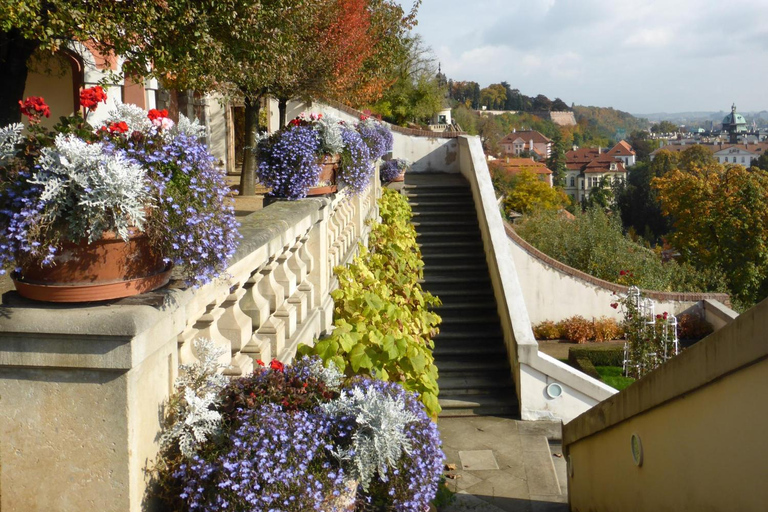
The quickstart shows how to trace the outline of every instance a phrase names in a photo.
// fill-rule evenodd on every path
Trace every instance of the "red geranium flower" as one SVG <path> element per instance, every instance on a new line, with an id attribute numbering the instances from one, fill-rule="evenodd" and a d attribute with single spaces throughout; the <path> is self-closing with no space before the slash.
<path id="1" fill-rule="evenodd" d="M 42 97 L 29 97 L 25 100 L 19 102 L 21 113 L 29 118 L 30 123 L 34 124 L 38 122 L 41 116 L 50 117 L 50 108 L 44 101 Z"/>
<path id="2" fill-rule="evenodd" d="M 160 110 L 156 109 L 152 109 L 148 111 L 148 117 L 151 121 L 168 117 L 168 110 L 166 109 Z"/>
<path id="3" fill-rule="evenodd" d="M 127 123 L 123 122 L 125 121 L 122 121 L 118 122 L 114 122 L 110 124 L 108 129 L 112 133 L 125 133 L 129 130 Z"/>
<path id="4" fill-rule="evenodd" d="M 624 276 L 627 272 L 628 271 L 622 270 L 621 270 L 619 274 L 621 275 L 619 276 Z"/>
<path id="5" fill-rule="evenodd" d="M 609 305 L 614 309 L 617 309 L 618 307 L 618 303 L 613 303 Z"/>
<path id="6" fill-rule="evenodd" d="M 668 317 L 668 313 L 667 312 L 663 312 L 663 318 L 665 321 Z"/>
<path id="7" fill-rule="evenodd" d="M 259 366 L 264 367 L 265 365 L 265 364 L 262 360 L 258 359 L 257 361 L 256 359 L 256 362 Z"/>
<path id="8" fill-rule="evenodd" d="M 276 359 L 273 359 L 270 364 L 270 368 L 273 370 L 282 372 L 284 371 L 284 367 L 283 363 L 282 363 Z"/>
<path id="9" fill-rule="evenodd" d="M 95 110 L 99 102 L 102 102 L 106 103 L 107 99 L 107 95 L 101 86 L 97 85 L 91 88 L 83 89 L 80 93 L 80 105 L 90 110 Z"/>

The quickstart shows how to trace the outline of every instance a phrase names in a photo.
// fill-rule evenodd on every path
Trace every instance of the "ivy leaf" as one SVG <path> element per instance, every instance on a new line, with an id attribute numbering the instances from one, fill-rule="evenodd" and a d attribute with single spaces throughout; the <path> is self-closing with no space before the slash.
<path id="1" fill-rule="evenodd" d="M 349 353 L 349 359 L 352 369 L 356 373 L 362 368 L 368 369 L 372 368 L 373 364 L 371 359 L 366 351 L 366 347 L 362 344 L 358 343 L 352 349 Z"/>

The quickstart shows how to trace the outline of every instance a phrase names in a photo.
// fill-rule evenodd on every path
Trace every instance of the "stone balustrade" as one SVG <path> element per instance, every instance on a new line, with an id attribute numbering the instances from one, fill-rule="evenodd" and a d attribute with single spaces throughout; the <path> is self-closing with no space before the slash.
<path id="1" fill-rule="evenodd" d="M 193 340 L 203 336 L 228 349 L 222 361 L 229 365 L 226 373 L 235 377 L 251 372 L 257 359 L 291 361 L 300 343 L 311 343 L 332 325 L 334 266 L 350 261 L 360 242 L 367 241 L 367 220 L 377 217 L 378 180 L 373 185 L 361 195 L 279 202 L 240 219 L 242 239 L 225 277 L 198 288 L 186 288 L 180 283 L 143 295 L 100 304 L 62 305 L 31 302 L 12 292 L 4 294 L 0 317 L 0 510 L 74 510 L 137 511 L 153 507 L 146 499 L 147 476 L 143 470 L 155 459 L 163 405 L 172 390 L 179 364 L 196 361 Z"/>

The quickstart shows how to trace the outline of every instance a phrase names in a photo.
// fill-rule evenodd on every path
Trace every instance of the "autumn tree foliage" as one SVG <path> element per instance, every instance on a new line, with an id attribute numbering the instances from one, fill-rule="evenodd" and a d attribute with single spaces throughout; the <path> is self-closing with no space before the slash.
<path id="1" fill-rule="evenodd" d="M 768 296 L 768 172 L 755 168 L 748 170 L 741 166 L 729 166 L 724 169 L 719 166 L 704 167 L 695 165 L 686 170 L 674 169 L 660 177 L 654 178 L 652 184 L 657 192 L 663 213 L 673 219 L 673 229 L 668 240 L 681 254 L 683 259 L 701 269 L 714 269 L 724 272 L 730 293 L 744 305 L 751 305 Z"/>
<path id="2" fill-rule="evenodd" d="M 568 196 L 559 188 L 553 188 L 548 183 L 541 181 L 533 171 L 524 169 L 510 180 L 510 188 L 507 193 L 504 205 L 507 212 L 512 211 L 525 214 L 541 210 L 562 210 L 569 202 Z"/>

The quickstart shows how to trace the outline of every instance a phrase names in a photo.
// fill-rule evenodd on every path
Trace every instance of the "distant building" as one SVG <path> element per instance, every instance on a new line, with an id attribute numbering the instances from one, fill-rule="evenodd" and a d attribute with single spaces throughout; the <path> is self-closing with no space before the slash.
<path id="1" fill-rule="evenodd" d="M 544 160 L 550 157 L 552 149 L 552 141 L 548 138 L 539 132 L 534 130 L 526 130 L 522 131 L 514 131 L 503 138 L 499 143 L 503 156 L 518 157 L 525 152 L 530 153 L 536 160 Z"/>
<path id="2" fill-rule="evenodd" d="M 734 144 L 738 143 L 738 134 L 747 132 L 747 124 L 745 119 L 741 114 L 737 114 L 735 105 L 733 103 L 731 113 L 724 117 L 722 124 L 722 128 L 723 132 L 727 132 L 729 135 L 729 143 Z"/>
<path id="3" fill-rule="evenodd" d="M 634 151 L 626 141 L 621 141 L 609 150 L 605 151 L 600 148 L 575 148 L 571 151 L 566 152 L 566 171 L 564 191 L 575 201 L 580 202 L 588 198 L 592 189 L 604 183 L 610 186 L 616 182 L 626 181 L 627 167 L 634 164 L 636 156 Z"/>
<path id="4" fill-rule="evenodd" d="M 542 162 L 538 162 L 531 158 L 517 158 L 507 157 L 502 159 L 498 159 L 493 162 L 492 166 L 504 172 L 509 175 L 514 175 L 526 170 L 530 171 L 537 175 L 538 179 L 545 182 L 551 187 L 553 186 L 553 172 Z"/>
<path id="5" fill-rule="evenodd" d="M 666 151 L 677 153 L 684 151 L 694 145 L 698 145 L 705 148 L 710 151 L 720 164 L 737 164 L 748 168 L 764 153 L 768 150 L 768 142 L 761 142 L 759 143 L 739 143 L 735 144 L 723 143 L 706 143 L 698 144 L 694 143 L 670 144 L 664 146 L 654 151 L 650 155 L 651 161 L 657 156 L 660 151 Z"/>

